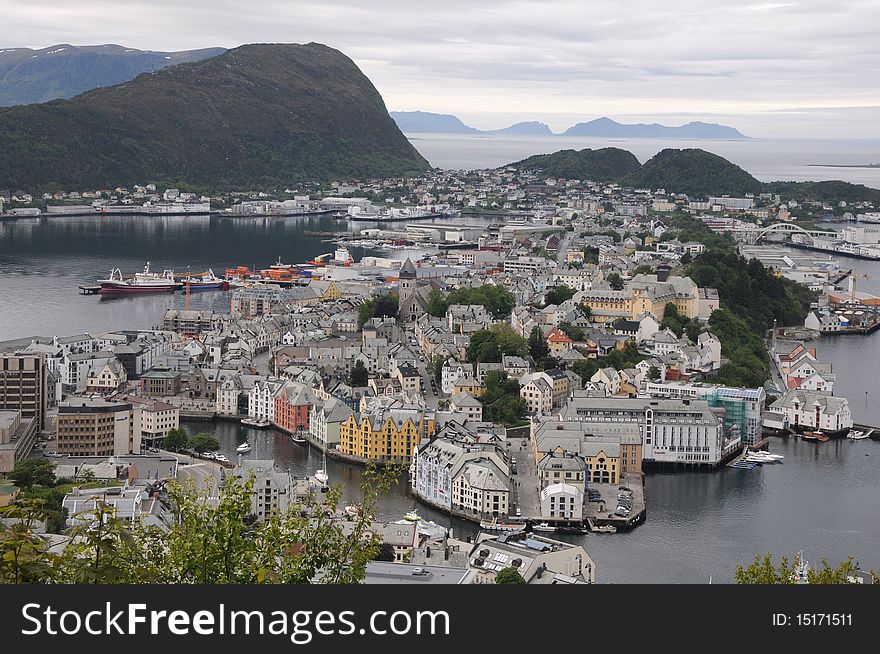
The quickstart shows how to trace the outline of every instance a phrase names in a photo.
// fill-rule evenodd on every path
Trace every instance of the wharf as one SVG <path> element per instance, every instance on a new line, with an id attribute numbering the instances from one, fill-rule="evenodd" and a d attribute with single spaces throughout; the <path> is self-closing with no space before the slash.
<path id="1" fill-rule="evenodd" d="M 101 285 L 80 285 L 78 286 L 80 294 L 85 295 L 89 295 L 98 294 L 101 289 Z"/>

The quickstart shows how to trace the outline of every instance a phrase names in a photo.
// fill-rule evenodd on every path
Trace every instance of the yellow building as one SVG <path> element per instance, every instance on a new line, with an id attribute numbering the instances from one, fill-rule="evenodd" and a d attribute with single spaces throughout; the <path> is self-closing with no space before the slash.
<path id="1" fill-rule="evenodd" d="M 465 392 L 469 393 L 475 397 L 479 397 L 485 392 L 485 387 L 477 380 L 474 377 L 466 376 L 461 378 L 454 383 L 453 392 L 452 394 L 454 395 L 460 392 Z"/>
<path id="2" fill-rule="evenodd" d="M 646 312 L 652 313 L 659 321 L 663 319 L 666 305 L 670 303 L 675 305 L 680 315 L 693 319 L 699 315 L 700 288 L 688 277 L 668 276 L 662 273 L 658 275 L 639 274 L 629 281 L 623 290 L 595 289 L 583 292 L 583 302 L 590 307 L 593 320 L 597 322 L 613 321 L 622 318 L 634 320 Z"/>
<path id="3" fill-rule="evenodd" d="M 340 427 L 340 442 L 339 449 L 341 453 L 372 461 L 406 462 L 410 460 L 413 451 L 423 438 L 429 438 L 437 431 L 433 412 L 419 409 L 390 409 L 380 408 L 370 413 L 363 414 L 359 421 L 356 415 L 351 415 Z"/>

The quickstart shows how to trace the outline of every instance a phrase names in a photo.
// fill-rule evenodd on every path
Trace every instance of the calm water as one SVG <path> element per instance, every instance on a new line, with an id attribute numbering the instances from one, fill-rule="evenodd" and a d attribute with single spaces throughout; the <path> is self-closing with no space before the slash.
<path id="1" fill-rule="evenodd" d="M 819 445 L 792 439 L 773 439 L 770 450 L 785 455 L 785 463 L 760 466 L 752 471 L 728 469 L 710 473 L 657 473 L 646 476 L 647 522 L 628 533 L 560 537 L 575 542 L 582 542 L 599 567 L 600 581 L 616 583 L 681 583 L 732 582 L 736 562 L 750 563 L 756 553 L 793 554 L 802 549 L 808 560 L 818 562 L 822 555 L 835 562 L 852 554 L 865 568 L 880 567 L 876 544 L 880 539 L 880 522 L 877 518 L 880 495 L 880 442 L 838 440 Z M 253 445 L 250 458 L 274 458 L 278 465 L 298 476 L 311 475 L 324 464 L 320 450 L 296 444 L 280 432 L 255 430 L 229 422 L 209 423 L 185 423 L 190 432 L 207 431 L 216 435 L 229 459 L 236 460 L 236 446 L 248 439 Z M 451 527 L 460 539 L 475 533 L 475 525 L 451 518 L 419 503 L 410 496 L 405 478 L 378 506 L 379 518 L 397 520 L 415 506 L 424 518 Z M 332 483 L 343 484 L 345 500 L 358 500 L 362 468 L 329 459 L 326 466 Z"/>
<path id="2" fill-rule="evenodd" d="M 785 463 L 749 471 L 725 470 L 715 473 L 654 474 L 647 478 L 648 521 L 629 534 L 587 535 L 585 545 L 600 567 L 602 582 L 698 582 L 731 580 L 736 562 L 747 562 L 758 552 L 793 553 L 802 548 L 811 561 L 824 556 L 836 561 L 853 554 L 867 567 L 880 567 L 878 506 L 880 502 L 880 445 L 876 442 L 833 442 L 821 445 L 774 439 L 770 449 L 785 455 Z M 287 262 L 301 262 L 334 248 L 317 237 L 306 237 L 305 231 L 344 231 L 347 224 L 324 217 L 258 221 L 228 221 L 215 218 L 59 218 L 0 223 L 0 340 L 36 334 L 71 334 L 83 331 L 152 326 L 159 321 L 166 307 L 182 305 L 181 294 L 108 300 L 77 294 L 77 284 L 90 283 L 117 266 L 130 273 L 149 260 L 158 268 L 203 270 L 210 266 L 218 273 L 227 265 L 266 266 L 280 256 Z M 877 404 L 878 334 L 871 336 L 820 340 L 820 356 L 834 363 L 839 392 L 850 396 L 855 416 L 880 421 Z M 203 424 L 189 424 L 190 431 L 213 430 L 224 445 L 224 452 L 233 459 L 235 446 L 248 435 L 253 439 L 252 457 L 271 457 L 296 474 L 311 474 L 322 465 L 319 451 L 298 445 L 278 433 L 247 430 L 233 423 Z M 330 460 L 327 464 L 332 481 L 345 484 L 347 498 L 356 499 L 362 469 Z M 415 506 L 405 482 L 380 504 L 381 516 L 394 520 Z M 193 293 L 192 307 L 228 308 L 228 294 L 220 292 Z M 874 277 L 860 281 L 860 288 L 880 294 L 880 265 L 852 260 L 853 265 Z M 473 533 L 474 527 L 420 506 L 419 511 L 427 518 L 452 526 L 460 537 Z M 869 408 L 862 413 L 860 398 L 866 388 L 871 392 Z"/>
<path id="3" fill-rule="evenodd" d="M 704 140 L 690 141 L 647 139 L 604 139 L 585 137 L 528 137 L 432 134 L 410 134 L 410 141 L 433 166 L 448 169 L 467 169 L 492 168 L 523 159 L 532 155 L 549 153 L 568 148 L 574 149 L 615 147 L 631 151 L 642 163 L 664 148 L 701 148 L 719 155 L 740 166 L 761 181 L 798 181 L 839 179 L 880 189 L 880 168 L 858 168 L 816 167 L 809 164 L 860 165 L 880 163 L 880 140 L 780 140 L 756 139 L 744 141 Z"/>

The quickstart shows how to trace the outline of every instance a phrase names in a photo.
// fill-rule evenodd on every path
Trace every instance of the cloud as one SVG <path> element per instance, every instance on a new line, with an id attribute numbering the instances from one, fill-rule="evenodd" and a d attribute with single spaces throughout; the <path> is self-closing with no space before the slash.
<path id="1" fill-rule="evenodd" d="M 344 51 L 358 63 L 383 95 L 389 108 L 455 113 L 491 128 L 515 106 L 524 120 L 556 115 L 582 116 L 640 114 L 740 115 L 785 130 L 786 125 L 766 112 L 830 104 L 856 106 L 880 104 L 880 49 L 876 45 L 876 25 L 880 24 L 880 4 L 874 0 L 804 0 L 742 4 L 733 0 L 590 0 L 551 0 L 414 2 L 397 0 L 349 1 L 231 0 L 112 0 L 3 0 L 3 46 L 43 47 L 57 43 L 90 44 L 112 42 L 143 49 L 170 50 L 259 42 L 321 42 Z"/>

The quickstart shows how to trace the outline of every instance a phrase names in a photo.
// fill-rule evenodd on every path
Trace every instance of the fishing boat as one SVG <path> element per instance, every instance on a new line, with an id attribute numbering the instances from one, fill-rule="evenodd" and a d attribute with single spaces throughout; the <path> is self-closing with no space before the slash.
<path id="1" fill-rule="evenodd" d="M 339 266 L 349 266 L 355 261 L 345 245 L 341 245 L 335 250 L 333 264 Z"/>
<path id="2" fill-rule="evenodd" d="M 170 292 L 178 289 L 183 284 L 175 280 L 173 271 L 167 269 L 160 273 L 150 272 L 150 262 L 147 262 L 143 272 L 139 273 L 128 279 L 124 278 L 119 268 L 111 269 L 110 277 L 97 281 L 100 286 L 100 293 L 147 293 Z"/>
<path id="3" fill-rule="evenodd" d="M 532 526 L 532 530 L 536 532 L 555 532 L 556 528 L 557 527 L 553 526 L 546 522 L 543 522 Z"/>
<path id="4" fill-rule="evenodd" d="M 480 525 L 481 529 L 488 531 L 510 532 L 521 531 L 524 529 L 524 525 L 518 524 L 499 522 L 497 518 L 490 521 L 488 520 L 481 520 Z"/>
<path id="5" fill-rule="evenodd" d="M 251 451 L 252 447 L 250 443 L 246 442 L 241 444 L 235 449 L 239 453 L 246 453 L 250 451 Z"/>
<path id="6" fill-rule="evenodd" d="M 417 522 L 423 519 L 422 518 L 415 509 L 414 509 L 404 514 L 404 520 L 411 522 Z"/>
<path id="7" fill-rule="evenodd" d="M 195 276 L 187 274 L 185 284 L 188 289 L 192 291 L 207 290 L 226 290 L 231 286 L 228 280 L 216 277 L 212 269 L 208 270 Z"/>
<path id="8" fill-rule="evenodd" d="M 260 419 L 252 418 L 248 417 L 241 420 L 241 424 L 255 428 L 261 429 L 266 428 L 270 426 L 269 420 L 264 418 Z"/>

